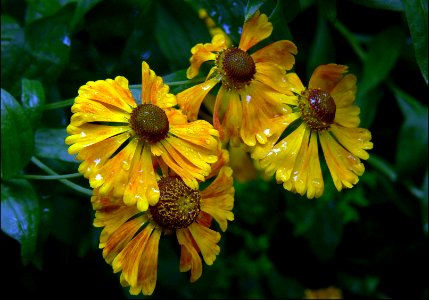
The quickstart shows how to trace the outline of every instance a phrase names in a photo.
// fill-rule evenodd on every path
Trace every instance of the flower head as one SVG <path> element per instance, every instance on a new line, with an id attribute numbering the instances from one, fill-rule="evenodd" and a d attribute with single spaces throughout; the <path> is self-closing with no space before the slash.
<path id="1" fill-rule="evenodd" d="M 252 157 L 260 160 L 260 165 L 270 175 L 276 174 L 276 180 L 283 183 L 285 189 L 302 195 L 307 194 L 308 198 L 319 197 L 323 194 L 324 185 L 318 151 L 318 143 L 320 142 L 324 157 L 336 188 L 340 191 L 344 188 L 352 188 L 358 181 L 365 169 L 361 159 L 368 159 L 369 155 L 366 150 L 372 149 L 371 134 L 367 129 L 358 128 L 360 121 L 359 115 L 360 111 L 359 107 L 354 104 L 356 91 L 356 77 L 351 74 L 345 74 L 348 68 L 342 65 L 332 64 L 318 66 L 312 75 L 307 88 L 304 87 L 296 73 L 290 73 L 285 76 L 294 95 L 289 97 L 288 103 L 293 108 L 293 112 L 277 119 L 275 132 L 266 144 L 253 148 Z M 286 136 L 279 140 L 282 135 Z"/>
<path id="2" fill-rule="evenodd" d="M 198 189 L 198 181 L 202 181 L 211 171 L 211 165 L 217 161 L 218 141 L 218 133 L 209 122 L 199 120 L 188 122 L 186 115 L 173 107 L 177 104 L 175 96 L 169 93 L 169 88 L 149 67 L 147 63 L 142 62 L 142 79 L 141 104 L 137 104 L 132 95 L 126 78 L 119 76 L 114 79 L 91 81 L 80 88 L 72 109 L 71 123 L 67 128 L 68 136 L 65 141 L 70 146 L 68 150 L 69 154 L 77 154 L 76 159 L 82 161 L 78 169 L 89 181 L 92 188 L 98 188 L 99 194 L 104 195 L 111 193 L 116 197 L 123 197 L 124 204 L 131 205 L 137 204 L 138 210 L 145 211 L 149 205 L 155 205 L 159 199 L 160 191 L 157 181 L 161 168 L 170 167 L 188 187 Z"/>
<path id="3" fill-rule="evenodd" d="M 289 108 L 285 103 L 287 97 L 284 93 L 286 87 L 285 72 L 293 67 L 295 61 L 294 56 L 297 52 L 297 48 L 292 42 L 285 40 L 277 41 L 250 54 L 248 50 L 271 35 L 273 28 L 266 15 L 257 11 L 243 26 L 241 38 L 238 46 L 229 46 L 224 33 L 213 35 L 212 43 L 198 44 L 192 48 L 191 64 L 187 71 L 188 78 L 193 78 L 198 74 L 201 66 L 204 62 L 211 61 L 215 63 L 208 75 L 206 81 L 181 92 L 177 96 L 178 105 L 187 113 L 190 120 L 196 119 L 202 102 L 205 97 L 217 84 L 221 83 L 215 102 L 213 116 L 213 126 L 220 131 L 221 140 L 225 142 L 229 141 L 236 146 L 243 142 L 250 147 L 258 143 L 264 144 L 272 133 L 270 127 L 267 127 L 269 120 L 288 112 Z"/>
<path id="4" fill-rule="evenodd" d="M 232 212 L 234 201 L 234 192 L 232 174 L 232 169 L 227 166 L 221 166 L 216 177 L 203 191 L 193 189 L 187 186 L 181 178 L 172 174 L 162 177 L 158 182 L 160 193 L 160 198 L 157 204 L 149 206 L 147 212 L 142 212 L 135 206 L 124 205 L 122 201 L 109 195 L 101 196 L 95 188 L 92 200 L 93 207 L 96 211 L 94 225 L 102 228 L 99 247 L 103 249 L 103 256 L 107 263 L 111 264 L 114 272 L 122 271 L 120 279 L 122 286 L 130 286 L 130 293 L 136 295 L 141 292 L 146 295 L 151 295 L 155 289 L 157 278 L 158 254 L 158 248 L 161 236 L 175 233 L 180 249 L 180 272 L 191 271 L 190 281 L 195 282 L 202 274 L 202 258 L 207 265 L 212 265 L 220 251 L 218 244 L 221 237 L 220 233 L 211 228 L 212 220 L 216 221 L 222 231 L 227 230 L 227 221 L 231 221 L 235 218 Z"/>

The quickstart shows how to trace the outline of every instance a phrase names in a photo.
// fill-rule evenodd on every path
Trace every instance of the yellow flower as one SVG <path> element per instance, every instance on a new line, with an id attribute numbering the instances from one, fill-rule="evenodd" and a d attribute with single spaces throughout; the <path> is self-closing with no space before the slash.
<path id="1" fill-rule="evenodd" d="M 331 286 L 327 288 L 317 289 L 316 290 L 306 289 L 304 292 L 304 299 L 343 299 L 342 290 L 335 287 Z"/>
<path id="2" fill-rule="evenodd" d="M 293 107 L 293 112 L 278 118 L 276 131 L 266 144 L 253 148 L 252 158 L 260 160 L 260 166 L 270 175 L 276 174 L 276 182 L 282 182 L 285 189 L 302 195 L 307 194 L 308 198 L 319 197 L 323 194 L 324 186 L 318 151 L 318 139 L 321 145 L 327 165 L 336 188 L 340 191 L 344 188 L 350 188 L 357 183 L 365 168 L 360 159 L 368 160 L 369 156 L 366 150 L 372 149 L 371 134 L 367 129 L 358 128 L 360 121 L 359 115 L 360 111 L 359 107 L 354 104 L 356 91 L 356 76 L 347 73 L 347 66 L 332 64 L 318 66 L 313 73 L 309 82 L 308 88 L 305 88 L 295 73 L 290 73 L 286 75 L 291 90 L 295 95 L 289 97 L 288 104 Z M 281 134 L 287 135 L 279 141 Z"/>
<path id="3" fill-rule="evenodd" d="M 155 205 L 159 198 L 160 192 L 157 182 L 158 169 L 168 166 L 192 189 L 198 189 L 198 181 L 202 181 L 211 171 L 211 164 L 216 163 L 219 140 L 218 133 L 209 122 L 201 120 L 188 122 L 186 115 L 173 107 L 177 104 L 175 96 L 169 93 L 169 87 L 149 67 L 147 63 L 142 62 L 142 79 L 141 104 L 136 103 L 129 89 L 127 79 L 119 76 L 114 79 L 91 81 L 80 88 L 74 104 L 71 109 L 73 114 L 67 130 L 69 135 L 65 141 L 70 146 L 68 152 L 73 155 L 77 153 L 76 159 L 82 161 L 78 170 L 89 180 L 91 188 L 98 188 L 100 194 L 105 195 L 112 192 L 115 197 L 123 197 L 124 204 L 131 205 L 137 204 L 139 210 L 144 211 L 148 209 L 148 205 Z"/>
<path id="4" fill-rule="evenodd" d="M 235 218 L 232 212 L 234 201 L 234 192 L 232 174 L 232 169 L 227 166 L 222 166 L 218 172 L 217 177 L 202 191 L 191 189 L 176 175 L 163 177 L 159 180 L 160 198 L 157 204 L 148 208 L 147 212 L 142 212 L 135 206 L 128 206 L 123 204 L 120 199 L 100 195 L 96 188 L 91 200 L 95 211 L 94 227 L 104 227 L 101 233 L 99 247 L 103 249 L 103 256 L 107 263 L 111 264 L 115 273 L 121 271 L 120 282 L 125 287 L 130 286 L 130 294 L 136 295 L 141 292 L 145 295 L 151 295 L 155 288 L 157 279 L 158 251 L 159 242 L 162 235 L 175 233 L 181 250 L 180 259 L 180 272 L 190 271 L 190 281 L 194 282 L 199 279 L 202 274 L 202 258 L 207 265 L 212 265 L 220 251 L 218 244 L 221 238 L 220 233 L 210 228 L 213 218 L 223 232 L 227 230 L 227 221 L 231 221 Z"/>
<path id="5" fill-rule="evenodd" d="M 249 55 L 248 50 L 271 35 L 273 28 L 266 15 L 257 11 L 243 26 L 241 38 L 238 47 L 228 47 L 227 41 L 224 34 L 218 34 L 214 36 L 211 43 L 198 44 L 192 48 L 191 64 L 187 71 L 188 78 L 193 78 L 198 74 L 201 66 L 204 62 L 211 61 L 215 62 L 208 75 L 206 81 L 181 92 L 177 96 L 178 105 L 186 112 L 190 120 L 196 120 L 202 102 L 205 97 L 217 84 L 221 82 L 214 106 L 213 119 L 213 126 L 219 131 L 222 142 L 230 141 L 236 147 L 242 142 L 249 146 L 254 146 L 257 142 L 264 144 L 272 133 L 269 126 L 267 127 L 268 120 L 288 112 L 290 108 L 285 104 L 287 96 L 282 92 L 286 89 L 285 71 L 291 69 L 295 62 L 294 54 L 298 53 L 295 44 L 286 40 L 277 41 Z"/>

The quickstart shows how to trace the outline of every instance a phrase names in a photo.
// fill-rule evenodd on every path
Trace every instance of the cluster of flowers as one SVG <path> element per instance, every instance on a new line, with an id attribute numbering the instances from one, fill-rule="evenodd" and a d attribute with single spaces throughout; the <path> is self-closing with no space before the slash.
<path id="1" fill-rule="evenodd" d="M 202 275 L 202 259 L 210 266 L 220 251 L 218 244 L 221 237 L 212 223 L 213 218 L 222 232 L 227 229 L 227 222 L 235 219 L 232 211 L 234 203 L 233 172 L 228 147 L 242 147 L 266 174 L 271 175 L 288 190 L 311 198 L 323 195 L 324 184 L 318 153 L 319 141 L 336 188 L 352 187 L 365 170 L 360 160 L 369 158 L 366 150 L 373 148 L 369 130 L 359 128 L 359 109 L 354 103 L 356 88 L 356 76 L 347 73 L 347 66 L 332 64 L 319 66 L 314 72 L 306 89 L 296 73 L 290 72 L 294 65 L 297 48 L 291 41 L 283 40 L 272 43 L 250 54 L 248 50 L 271 35 L 273 28 L 266 15 L 258 11 L 244 23 L 238 47 L 232 46 L 229 37 L 219 30 L 213 30 L 212 42 L 193 46 L 187 77 L 191 79 L 198 75 L 201 64 L 214 61 L 205 81 L 174 95 L 146 62 L 142 63 L 141 103 L 136 103 L 129 88 L 127 79 L 121 76 L 106 80 L 90 81 L 80 88 L 72 108 L 72 115 L 66 140 L 70 154 L 80 161 L 79 171 L 88 179 L 93 191 L 91 200 L 95 213 L 94 226 L 103 227 L 99 244 L 106 262 L 112 265 L 114 273 L 121 271 L 120 283 L 124 286 L 129 286 L 131 294 L 151 295 L 156 286 L 158 258 L 158 247 L 161 235 L 175 233 L 180 249 L 180 272 L 191 271 L 190 280 L 195 281 Z M 212 108 L 212 123 L 198 118 L 201 104 L 217 90 Z"/>

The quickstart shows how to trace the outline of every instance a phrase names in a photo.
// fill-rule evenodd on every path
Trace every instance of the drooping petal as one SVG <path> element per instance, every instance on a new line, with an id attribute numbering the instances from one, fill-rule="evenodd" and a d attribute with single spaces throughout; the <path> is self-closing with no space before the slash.
<path id="1" fill-rule="evenodd" d="M 230 145 L 228 148 L 229 155 L 231 156 L 230 165 L 233 170 L 234 178 L 238 182 L 246 182 L 257 178 L 258 174 L 254 161 L 251 158 L 248 151 L 245 151 L 243 145 L 237 146 L 239 147 L 234 147 Z"/>
<path id="2" fill-rule="evenodd" d="M 196 85 L 181 92 L 176 96 L 178 104 L 182 110 L 186 113 L 189 121 L 197 120 L 201 104 L 206 96 L 215 85 L 219 82 L 219 78 L 213 78 L 215 79 L 210 79 L 200 84 Z"/>
<path id="3" fill-rule="evenodd" d="M 265 14 L 261 14 L 258 10 L 248 21 L 244 23 L 241 38 L 239 44 L 239 48 L 246 51 L 259 42 L 265 39 L 271 35 L 273 28 L 272 23 L 268 22 L 268 18 Z"/>
<path id="4" fill-rule="evenodd" d="M 147 104 L 149 103 L 158 106 L 163 109 L 172 107 L 177 104 L 176 97 L 172 94 L 169 93 L 169 85 L 164 84 L 162 78 L 156 75 L 154 71 L 150 69 L 148 64 L 143 61 L 142 66 L 142 90 L 141 94 L 142 104 Z"/>
<path id="5" fill-rule="evenodd" d="M 178 242 L 181 246 L 180 267 L 180 272 L 185 272 L 191 270 L 190 282 L 194 282 L 200 278 L 202 274 L 202 262 L 201 258 L 198 253 L 198 250 L 194 246 L 195 242 L 193 239 L 189 229 L 185 228 L 187 229 L 182 229 L 176 230 L 176 234 Z"/>
<path id="6" fill-rule="evenodd" d="M 364 150 L 369 150 L 373 148 L 373 144 L 374 143 L 370 142 L 372 136 L 370 131 L 366 129 L 362 128 L 350 128 L 339 126 L 332 124 L 330 129 L 334 136 L 342 146 L 356 156 L 360 158 L 365 160 L 369 158 L 369 154 Z"/>
<path id="7" fill-rule="evenodd" d="M 237 146 L 241 143 L 240 134 L 240 129 L 242 121 L 242 105 L 239 96 L 235 91 L 231 91 L 225 90 L 221 101 L 225 101 L 227 104 L 226 110 L 221 124 L 222 130 L 224 134 L 222 141 L 227 142 L 229 139 L 232 145 Z M 217 129 L 221 132 L 222 131 L 215 127 Z M 216 102 L 219 100 L 217 98 Z"/>
<path id="8" fill-rule="evenodd" d="M 260 161 L 261 167 L 265 169 L 266 174 L 271 175 L 276 174 L 276 178 L 277 182 L 284 182 L 288 180 L 291 176 L 295 161 L 303 140 L 303 138 L 307 129 L 305 124 L 303 122 L 300 126 L 282 140 L 275 145 L 267 155 Z"/>
<path id="9" fill-rule="evenodd" d="M 297 54 L 297 49 L 296 45 L 292 42 L 287 40 L 282 40 L 270 44 L 261 49 L 258 50 L 251 55 L 253 59 L 256 64 L 262 62 L 270 63 L 279 65 L 282 69 L 286 70 L 290 70 L 294 66 L 295 62 L 295 57 L 293 56 Z"/>
<path id="10" fill-rule="evenodd" d="M 198 75 L 201 64 L 207 61 L 216 59 L 216 53 L 227 48 L 225 36 L 222 34 L 217 34 L 213 36 L 211 43 L 202 44 L 202 43 L 195 45 L 191 50 L 192 55 L 190 59 L 191 64 L 187 71 L 187 75 L 188 79 L 191 79 Z"/>
<path id="11" fill-rule="evenodd" d="M 199 224 L 194 222 L 188 228 L 191 233 L 193 238 L 201 251 L 204 260 L 207 265 L 212 265 L 216 258 L 216 257 L 220 252 L 220 248 L 217 244 L 220 240 L 221 236 L 219 233 Z"/>
<path id="12" fill-rule="evenodd" d="M 137 208 L 141 211 L 146 211 L 149 205 L 155 205 L 158 201 L 160 193 L 153 164 L 149 145 L 145 144 L 142 149 L 141 144 L 136 151 L 135 158 L 131 167 L 131 175 L 124 192 L 123 202 L 127 205 L 137 205 Z"/>
<path id="13" fill-rule="evenodd" d="M 78 152 L 82 149 L 86 147 L 104 140 L 108 138 L 126 131 L 130 130 L 130 127 L 126 126 L 110 126 L 106 125 L 84 124 L 84 125 L 77 127 L 70 125 L 67 126 L 67 133 L 71 135 L 66 137 L 65 142 L 66 144 L 71 145 L 68 150 L 68 153 L 72 155 Z"/>
<path id="14" fill-rule="evenodd" d="M 213 217 L 219 225 L 222 231 L 226 231 L 227 227 L 227 221 L 234 221 L 234 215 L 232 211 L 234 203 L 234 189 L 233 184 L 232 169 L 228 167 L 223 167 L 220 171 L 218 176 L 205 190 L 201 192 L 201 210 L 207 213 Z"/>
<path id="15" fill-rule="evenodd" d="M 343 77 L 345 72 L 347 72 L 348 68 L 347 66 L 335 64 L 326 64 L 324 65 L 319 65 L 313 72 L 309 81 L 308 88 L 313 89 L 320 89 L 325 92 L 330 93 L 337 85 L 341 81 Z"/>
<path id="16" fill-rule="evenodd" d="M 360 159 L 345 149 L 333 138 L 329 132 L 321 132 L 319 135 L 321 144 L 325 158 L 327 164 L 334 183 L 338 191 L 341 191 L 343 187 L 350 188 L 354 186 L 359 180 L 358 176 L 360 176 L 364 173 L 365 167 L 360 161 Z"/>
<path id="17" fill-rule="evenodd" d="M 105 105 L 111 105 L 127 113 L 131 113 L 132 109 L 137 106 L 128 87 L 128 80 L 121 76 L 117 76 L 115 80 L 109 79 L 105 80 L 91 81 L 87 82 L 84 86 L 80 87 L 78 91 L 78 99 L 84 99 L 102 103 Z"/>
<path id="18" fill-rule="evenodd" d="M 210 151 L 213 155 L 217 151 L 218 141 L 219 132 L 209 123 L 203 120 L 196 120 L 196 121 L 184 124 L 171 124 L 170 133 L 174 136 L 184 141 L 188 142 L 194 146 L 203 148 Z"/>
<path id="19" fill-rule="evenodd" d="M 290 191 L 299 193 L 301 195 L 307 194 L 307 198 L 319 197 L 323 194 L 324 188 L 324 183 L 319 160 L 317 138 L 317 132 L 313 132 L 310 130 L 306 130 L 300 150 L 297 156 L 293 172 L 289 180 L 283 183 L 284 188 Z"/>

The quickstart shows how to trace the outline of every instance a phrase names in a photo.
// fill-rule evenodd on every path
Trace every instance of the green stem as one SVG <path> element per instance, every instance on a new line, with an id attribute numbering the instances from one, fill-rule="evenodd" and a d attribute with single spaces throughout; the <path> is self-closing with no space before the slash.
<path id="1" fill-rule="evenodd" d="M 60 182 L 74 190 L 79 192 L 85 195 L 90 196 L 92 195 L 92 191 L 89 189 L 80 186 L 66 179 L 58 179 Z M 61 176 L 44 164 L 39 160 L 36 157 L 32 156 L 31 161 L 41 169 L 47 173 L 54 176 Z"/>
<path id="2" fill-rule="evenodd" d="M 46 110 L 51 110 L 60 108 L 67 107 L 72 105 L 74 101 L 74 97 L 73 99 L 69 99 L 52 103 L 51 103 L 44 105 L 43 109 Z"/>
<path id="3" fill-rule="evenodd" d="M 71 178 L 75 178 L 80 177 L 83 175 L 79 173 L 72 173 L 74 174 L 55 175 L 37 175 L 25 174 L 20 177 L 27 179 L 42 180 L 57 180 Z"/>
<path id="4" fill-rule="evenodd" d="M 366 53 L 362 48 L 359 42 L 356 38 L 353 33 L 349 31 L 347 27 L 343 25 L 340 21 L 336 20 L 332 22 L 333 26 L 341 33 L 350 44 L 353 49 L 360 60 L 365 61 L 366 59 Z"/>

